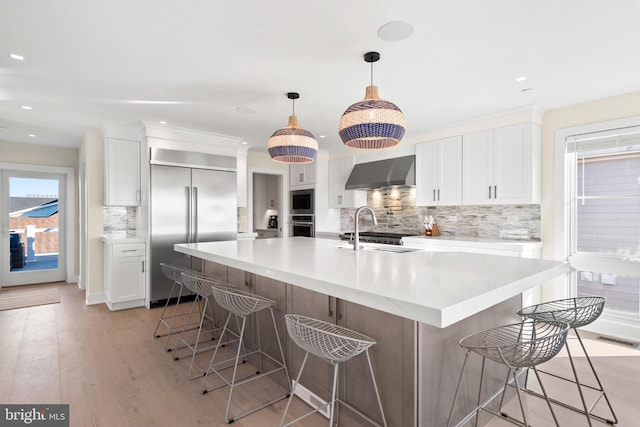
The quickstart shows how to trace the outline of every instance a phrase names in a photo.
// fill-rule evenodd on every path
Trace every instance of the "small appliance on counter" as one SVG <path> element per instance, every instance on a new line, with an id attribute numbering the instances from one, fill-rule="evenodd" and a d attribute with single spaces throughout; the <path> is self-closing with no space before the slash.
<path id="1" fill-rule="evenodd" d="M 271 229 L 277 229 L 278 227 L 278 216 L 276 215 L 270 215 L 268 221 L 268 228 Z"/>

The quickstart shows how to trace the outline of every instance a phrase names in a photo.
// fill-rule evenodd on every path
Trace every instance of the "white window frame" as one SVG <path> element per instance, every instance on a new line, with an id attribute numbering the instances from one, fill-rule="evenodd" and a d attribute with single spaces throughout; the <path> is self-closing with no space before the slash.
<path id="1" fill-rule="evenodd" d="M 569 260 L 573 268 L 591 271 L 601 271 L 640 276 L 640 259 L 630 259 L 608 254 L 596 254 L 573 256 L 576 250 L 575 198 L 577 194 L 576 177 L 575 169 L 576 165 L 576 154 L 566 153 L 566 142 L 570 136 L 636 126 L 640 126 L 640 116 L 590 124 L 568 128 L 558 129 L 555 134 L 555 183 L 554 193 L 555 197 L 553 258 L 561 260 Z M 640 317 L 620 314 L 605 311 L 596 322 L 582 328 L 595 333 L 633 342 L 640 342 Z M 577 281 L 576 270 L 572 270 L 561 291 L 564 298 L 572 297 L 577 295 Z"/>

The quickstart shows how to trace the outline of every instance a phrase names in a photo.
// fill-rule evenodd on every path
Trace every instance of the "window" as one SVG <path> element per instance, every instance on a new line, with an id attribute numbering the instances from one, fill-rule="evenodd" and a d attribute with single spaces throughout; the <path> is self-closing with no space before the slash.
<path id="1" fill-rule="evenodd" d="M 576 270 L 576 295 L 600 295 L 607 298 L 606 312 L 632 319 L 640 317 L 640 275 L 635 274 L 632 265 L 640 259 L 640 128 L 627 128 L 567 137 L 567 158 L 573 162 L 571 168 L 574 172 L 572 191 L 571 245 L 572 263 Z"/>

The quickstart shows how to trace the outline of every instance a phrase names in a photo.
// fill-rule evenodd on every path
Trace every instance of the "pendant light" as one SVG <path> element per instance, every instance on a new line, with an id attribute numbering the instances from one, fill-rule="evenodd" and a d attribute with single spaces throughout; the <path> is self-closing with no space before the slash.
<path id="1" fill-rule="evenodd" d="M 373 63 L 380 59 L 380 54 L 376 52 L 369 52 L 364 55 L 365 62 L 371 63 L 371 85 L 367 87 L 364 100 L 351 105 L 342 115 L 339 126 L 339 135 L 346 146 L 359 149 L 382 149 L 392 147 L 399 143 L 405 132 L 405 118 L 400 108 L 391 102 L 379 98 L 377 86 L 373 86 Z"/>
<path id="2" fill-rule="evenodd" d="M 292 100 L 293 108 L 293 113 L 289 118 L 287 126 L 274 132 L 268 142 L 268 150 L 270 155 L 274 161 L 289 163 L 309 163 L 313 162 L 316 156 L 318 148 L 318 144 L 312 133 L 301 128 L 295 115 L 295 99 L 299 99 L 299 94 L 294 92 L 288 92 L 287 97 Z"/>

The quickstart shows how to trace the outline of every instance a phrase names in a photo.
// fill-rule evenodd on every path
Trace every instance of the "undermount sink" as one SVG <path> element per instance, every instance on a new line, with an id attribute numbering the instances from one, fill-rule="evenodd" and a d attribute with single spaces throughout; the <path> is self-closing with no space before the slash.
<path id="1" fill-rule="evenodd" d="M 367 243 L 360 243 L 360 250 L 369 251 L 378 251 L 398 253 L 405 253 L 419 251 L 423 249 L 414 248 L 410 248 L 402 246 Z M 349 243 L 344 243 L 337 245 L 338 248 L 347 249 L 353 250 L 353 244 Z"/>

